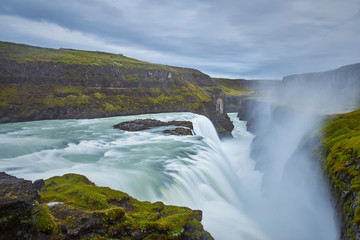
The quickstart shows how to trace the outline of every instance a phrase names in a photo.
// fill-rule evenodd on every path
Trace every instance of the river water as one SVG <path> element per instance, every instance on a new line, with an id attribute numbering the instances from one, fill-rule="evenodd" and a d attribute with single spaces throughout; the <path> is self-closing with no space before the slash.
<path id="1" fill-rule="evenodd" d="M 280 240 L 336 239 L 336 229 L 331 210 L 325 214 L 315 211 L 305 212 L 311 226 L 305 224 L 304 228 L 292 227 L 299 224 L 295 215 L 299 212 L 304 216 L 304 211 L 289 211 L 292 221 L 284 221 L 282 206 L 267 199 L 262 190 L 263 173 L 255 170 L 255 162 L 249 157 L 251 140 L 255 137 L 246 130 L 246 123 L 237 119 L 235 114 L 228 114 L 235 125 L 233 133 L 235 139 L 220 141 L 212 124 L 206 117 L 190 113 L 166 113 L 132 116 L 79 120 L 52 120 L 5 124 L 0 124 L 0 170 L 22 178 L 33 180 L 71 173 L 77 173 L 85 175 L 99 186 L 106 186 L 123 191 L 138 199 L 154 202 L 160 200 L 167 204 L 185 206 L 203 211 L 203 225 L 216 239 L 253 240 L 267 239 Z M 175 120 L 188 120 L 193 122 L 196 136 L 166 136 L 161 133 L 162 128 L 156 128 L 139 132 L 127 132 L 111 127 L 119 122 L 133 120 L 139 118 L 152 118 L 166 121 Z M 276 214 L 280 212 L 281 220 Z"/>

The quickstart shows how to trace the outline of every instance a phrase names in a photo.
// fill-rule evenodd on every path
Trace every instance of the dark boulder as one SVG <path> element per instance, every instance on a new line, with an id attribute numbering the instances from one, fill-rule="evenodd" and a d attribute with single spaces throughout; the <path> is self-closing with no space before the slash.
<path id="1" fill-rule="evenodd" d="M 40 201 L 40 196 L 37 190 L 37 184 L 34 185 L 31 181 L 20 179 L 0 171 L 0 240 L 11 239 L 37 239 L 38 237 L 32 219 L 35 203 Z"/>
<path id="2" fill-rule="evenodd" d="M 165 126 L 164 125 L 164 123 L 158 120 L 152 119 L 135 119 L 137 120 L 122 122 L 118 124 L 114 125 L 114 128 L 117 128 L 121 130 L 130 131 L 140 131 L 149 129 L 153 127 Z"/>
<path id="3" fill-rule="evenodd" d="M 188 121 L 170 121 L 166 122 L 158 120 L 152 119 L 135 119 L 137 120 L 122 122 L 113 126 L 116 128 L 127 131 L 140 131 L 150 129 L 155 127 L 170 126 L 176 126 L 179 128 L 163 130 L 165 131 L 162 132 L 166 134 L 177 135 L 192 135 L 193 126 L 192 122 Z"/>
<path id="4" fill-rule="evenodd" d="M 34 181 L 33 185 L 36 190 L 40 190 L 45 184 L 44 180 L 43 179 L 39 179 Z"/>

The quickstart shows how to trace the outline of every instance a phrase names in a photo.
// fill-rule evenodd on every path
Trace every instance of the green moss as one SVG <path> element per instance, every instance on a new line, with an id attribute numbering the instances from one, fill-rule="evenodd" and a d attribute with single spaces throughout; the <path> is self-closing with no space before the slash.
<path id="1" fill-rule="evenodd" d="M 35 208 L 34 219 L 36 229 L 41 232 L 50 233 L 55 229 L 56 225 L 54 219 L 54 218 L 51 213 L 47 206 L 46 206 L 42 204 L 38 204 Z"/>
<path id="2" fill-rule="evenodd" d="M 210 102 L 211 100 L 210 96 L 204 91 L 199 87 L 192 84 L 189 84 L 189 87 L 187 92 L 195 94 L 198 99 L 203 102 Z"/>
<path id="3" fill-rule="evenodd" d="M 0 107 L 8 107 L 12 105 L 13 104 L 17 104 L 20 100 L 21 102 L 21 94 L 17 85 L 8 85 L 10 86 L 1 85 L 0 88 Z"/>
<path id="4" fill-rule="evenodd" d="M 161 94 L 161 89 L 157 88 L 150 88 L 150 92 L 154 94 L 159 95 Z"/>
<path id="5" fill-rule="evenodd" d="M 80 175 L 72 174 L 68 174 L 61 177 L 55 177 L 48 179 L 45 183 L 47 184 L 53 181 L 57 184 L 52 186 L 41 195 L 43 202 L 62 202 L 79 207 L 85 209 L 105 209 L 109 207 L 107 201 L 107 197 L 103 193 L 98 191 L 94 188 L 92 183 L 85 177 Z"/>
<path id="6" fill-rule="evenodd" d="M 343 222 L 344 226 L 353 226 L 354 223 L 359 230 L 360 224 L 360 212 L 359 203 L 356 196 L 360 197 L 360 181 L 359 179 L 360 171 L 360 109 L 353 112 L 330 117 L 324 124 L 321 139 L 321 145 L 323 149 L 321 156 L 325 171 L 329 177 L 333 190 L 337 198 L 337 202 L 343 206 L 342 213 Z M 343 229 L 345 236 L 348 237 L 352 236 L 353 228 Z"/>
<path id="7" fill-rule="evenodd" d="M 108 102 L 104 103 L 103 106 L 105 110 L 106 111 L 108 112 L 119 111 L 123 110 L 122 106 L 120 105 L 122 105 L 122 101 L 119 101 L 121 102 L 117 102 L 119 103 L 114 105 Z"/>
<path id="8" fill-rule="evenodd" d="M 4 85 L 0 86 L 0 111 L 9 115 L 9 111 L 20 116 L 30 114 L 37 115 L 56 107 L 66 109 L 83 112 L 103 112 L 121 114 L 127 114 L 136 110 L 140 112 L 151 112 L 155 110 L 169 111 L 170 110 L 181 109 L 185 111 L 199 110 L 204 109 L 204 104 L 212 101 L 205 91 L 194 85 L 185 85 L 178 88 L 149 88 L 127 89 L 106 89 L 102 90 L 92 89 L 88 89 L 84 87 L 70 85 L 66 86 L 54 85 L 48 86 L 28 84 L 12 84 L 10 85 Z"/>
<path id="9" fill-rule="evenodd" d="M 95 98 L 100 100 L 105 98 L 106 96 L 103 94 L 99 92 L 95 92 L 94 95 Z"/>
<path id="10" fill-rule="evenodd" d="M 169 96 L 164 94 L 163 92 L 160 96 L 154 97 L 150 97 L 148 98 L 150 103 L 154 104 L 155 105 L 163 104 L 164 105 L 173 105 L 175 102 L 175 100 L 173 96 Z"/>
<path id="11" fill-rule="evenodd" d="M 95 212 L 99 214 L 105 222 L 110 223 L 120 219 L 125 216 L 125 211 L 123 208 L 119 207 L 113 207 L 105 210 L 95 211 Z"/>
<path id="12" fill-rule="evenodd" d="M 123 80 L 128 81 L 139 82 L 140 80 L 139 76 L 135 74 L 129 74 L 125 76 L 123 74 L 122 78 Z"/>
<path id="13" fill-rule="evenodd" d="M 76 95 L 71 94 L 64 97 L 55 97 L 53 94 L 46 96 L 43 102 L 44 103 L 46 107 L 54 107 L 58 106 L 63 107 L 68 107 L 81 106 L 89 103 L 90 99 L 89 96 L 83 95 L 84 94 Z"/>
<path id="14" fill-rule="evenodd" d="M 66 85 L 68 86 L 57 86 L 54 90 L 54 92 L 61 93 L 66 93 L 81 94 L 82 92 L 82 88 L 78 86 Z"/>
<path id="15" fill-rule="evenodd" d="M 99 216 L 102 220 L 102 226 L 108 229 L 108 233 L 115 231 L 123 234 L 118 234 L 116 239 L 126 239 L 131 236 L 132 231 L 136 230 L 145 234 L 147 239 L 180 239 L 185 233 L 195 237 L 190 239 L 199 239 L 203 233 L 211 239 L 210 235 L 204 231 L 200 223 L 201 219 L 199 216 L 200 211 L 194 211 L 185 207 L 167 206 L 160 202 L 153 203 L 139 201 L 122 192 L 113 190 L 106 187 L 97 187 L 85 177 L 77 174 L 67 174 L 63 176 L 50 178 L 46 181 L 41 193 L 41 199 L 44 203 L 53 202 L 62 202 L 72 212 L 78 212 L 80 208 L 82 219 L 86 216 Z M 41 222 L 39 229 L 54 229 L 55 225 L 53 218 L 46 206 L 42 206 L 42 211 L 47 214 L 41 214 Z M 75 215 L 66 218 L 65 220 L 57 219 L 57 224 L 64 224 L 76 229 L 77 220 Z"/>

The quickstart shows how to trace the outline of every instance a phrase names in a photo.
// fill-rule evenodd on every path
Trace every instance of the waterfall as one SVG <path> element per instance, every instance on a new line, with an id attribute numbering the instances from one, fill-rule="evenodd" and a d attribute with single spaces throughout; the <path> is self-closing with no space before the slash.
<path id="1" fill-rule="evenodd" d="M 206 117 L 201 115 L 197 115 L 197 117 L 192 120 L 193 125 L 195 134 L 203 137 L 212 141 L 215 146 L 220 146 L 221 144 L 221 142 L 213 125 L 211 121 Z"/>
<path id="2" fill-rule="evenodd" d="M 264 194 L 262 187 L 264 173 L 255 169 L 255 161 L 249 157 L 251 142 L 254 136 L 246 131 L 245 123 L 238 120 L 234 114 L 229 114 L 235 126 L 233 133 L 234 139 L 220 141 L 210 120 L 203 116 L 190 113 L 165 113 L 100 119 L 80 120 L 54 120 L 0 125 L 0 170 L 16 176 L 32 180 L 70 173 L 77 173 L 85 175 L 99 186 L 106 186 L 126 192 L 140 200 L 153 202 L 162 201 L 167 204 L 178 205 L 203 210 L 203 226 L 216 239 L 256 240 L 333 239 L 333 229 L 328 227 L 332 220 L 327 221 L 326 217 L 331 218 L 331 212 L 318 218 L 312 214 L 323 214 L 323 212 L 316 212 L 316 208 L 324 202 L 318 198 L 314 206 L 306 207 L 311 199 L 303 190 L 289 199 L 286 190 L 289 186 L 283 188 L 284 192 L 278 198 Z M 176 120 L 188 120 L 193 122 L 195 136 L 164 136 L 158 128 L 137 132 L 127 132 L 113 129 L 113 125 L 123 121 L 135 120 L 139 118 L 152 118 L 165 121 Z M 297 186 L 290 185 L 293 189 L 292 193 L 297 193 Z M 19 144 L 26 147 L 19 150 Z M 304 224 L 307 221 L 313 225 Z M 323 210 L 328 208 L 318 208 Z"/>
<path id="3" fill-rule="evenodd" d="M 163 195 L 162 200 L 167 203 L 181 205 L 185 203 L 189 207 L 203 210 L 203 226 L 217 239 L 232 239 L 255 240 L 267 239 L 254 221 L 244 211 L 246 200 L 246 187 L 241 187 L 242 183 L 223 148 L 227 144 L 222 144 L 211 121 L 206 117 L 196 114 L 192 120 L 195 134 L 202 137 L 203 145 L 199 150 L 197 154 L 192 157 L 194 160 L 191 165 L 174 163 L 173 170 L 177 169 L 178 171 L 173 173 L 175 182 L 171 188 L 163 189 L 162 193 Z M 245 124 L 241 127 L 245 128 Z M 247 136 L 251 138 L 251 134 Z"/>

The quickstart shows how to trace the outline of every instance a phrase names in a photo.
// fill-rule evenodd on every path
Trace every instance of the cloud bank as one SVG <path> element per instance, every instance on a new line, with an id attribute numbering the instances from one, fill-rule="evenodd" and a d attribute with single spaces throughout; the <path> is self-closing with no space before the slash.
<path id="1" fill-rule="evenodd" d="M 215 77 L 278 79 L 286 75 L 291 74 L 332 69 L 343 65 L 360 62 L 360 27 L 360 0 L 349 0 L 345 1 L 335 0 L 296 0 L 292 1 L 278 0 L 271 1 L 219 0 L 176 1 L 170 0 L 89 0 L 85 1 L 77 0 L 2 0 L 0 4 L 0 40 L 57 48 L 71 48 L 121 53 L 127 56 L 151 62 L 195 68 Z"/>

